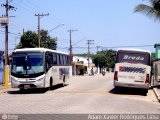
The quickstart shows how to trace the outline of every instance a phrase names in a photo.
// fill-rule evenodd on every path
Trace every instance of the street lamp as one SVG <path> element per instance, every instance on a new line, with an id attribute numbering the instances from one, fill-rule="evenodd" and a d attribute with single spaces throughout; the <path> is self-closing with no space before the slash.
<path id="1" fill-rule="evenodd" d="M 49 33 L 61 26 L 62 26 L 66 25 L 63 23 L 61 24 L 60 24 L 55 27 L 49 31 L 47 32 Z"/>

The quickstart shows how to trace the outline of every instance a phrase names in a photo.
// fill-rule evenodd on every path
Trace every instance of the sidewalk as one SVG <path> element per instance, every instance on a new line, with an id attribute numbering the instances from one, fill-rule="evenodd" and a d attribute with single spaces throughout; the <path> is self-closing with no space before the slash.
<path id="1" fill-rule="evenodd" d="M 0 85 L 0 90 L 5 89 L 7 89 L 11 87 L 9 84 L 8 87 L 4 86 L 5 85 Z"/>
<path id="2" fill-rule="evenodd" d="M 160 88 L 153 88 L 153 90 L 159 102 L 160 102 Z"/>
<path id="3" fill-rule="evenodd" d="M 5 89 L 11 88 L 11 86 L 9 82 L 8 87 L 4 86 L 5 85 L 0 85 L 0 91 L 4 90 Z"/>
<path id="4" fill-rule="evenodd" d="M 10 89 L 11 87 L 9 84 L 8 87 L 4 86 L 5 85 L 0 85 L 0 95 L 4 93 Z"/>

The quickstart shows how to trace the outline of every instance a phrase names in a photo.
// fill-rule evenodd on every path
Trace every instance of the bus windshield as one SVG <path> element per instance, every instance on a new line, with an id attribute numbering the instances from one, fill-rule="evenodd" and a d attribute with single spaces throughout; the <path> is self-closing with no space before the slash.
<path id="1" fill-rule="evenodd" d="M 29 53 L 24 52 L 26 53 L 14 53 L 13 56 L 12 61 L 11 74 L 14 74 L 16 76 L 23 77 L 28 76 L 26 77 L 31 76 L 29 77 L 33 76 L 37 76 L 44 73 L 44 66 L 43 57 L 43 53 L 35 53 L 29 52 L 31 53 L 27 52 Z"/>
<path id="2" fill-rule="evenodd" d="M 146 52 L 138 51 L 131 51 L 119 50 L 117 53 L 116 62 L 119 63 L 127 62 L 128 63 L 139 63 L 147 65 L 150 65 L 150 53 Z"/>

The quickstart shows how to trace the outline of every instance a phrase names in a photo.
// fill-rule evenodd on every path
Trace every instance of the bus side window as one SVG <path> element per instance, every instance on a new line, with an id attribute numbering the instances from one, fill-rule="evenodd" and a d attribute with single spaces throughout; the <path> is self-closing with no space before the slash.
<path id="1" fill-rule="evenodd" d="M 57 65 L 61 65 L 60 64 L 59 54 L 55 55 L 57 56 Z"/>
<path id="2" fill-rule="evenodd" d="M 59 59 L 60 65 L 63 65 L 64 64 L 63 59 L 63 55 L 61 54 L 59 54 Z"/>
<path id="3" fill-rule="evenodd" d="M 64 55 L 63 56 L 64 65 L 67 65 L 67 59 L 66 61 L 67 57 L 68 56 Z"/>
<path id="4" fill-rule="evenodd" d="M 67 65 L 65 63 L 65 55 L 61 55 L 63 56 L 61 57 L 63 62 L 63 65 Z"/>
<path id="5" fill-rule="evenodd" d="M 67 57 L 66 60 L 67 65 L 69 65 L 69 56 L 65 56 Z"/>
<path id="6" fill-rule="evenodd" d="M 53 54 L 53 65 L 57 65 L 57 55 L 55 54 Z"/>
<path id="7" fill-rule="evenodd" d="M 63 66 L 64 64 L 64 55 L 61 55 L 61 62 Z"/>
<path id="8" fill-rule="evenodd" d="M 53 58 L 52 60 L 53 56 L 53 55 L 49 53 L 46 53 L 46 69 L 49 70 L 53 65 Z"/>
<path id="9" fill-rule="evenodd" d="M 68 65 L 69 64 L 68 57 L 67 55 L 64 55 L 65 65 Z"/>
<path id="10" fill-rule="evenodd" d="M 59 54 L 59 64 L 62 65 L 61 54 Z"/>

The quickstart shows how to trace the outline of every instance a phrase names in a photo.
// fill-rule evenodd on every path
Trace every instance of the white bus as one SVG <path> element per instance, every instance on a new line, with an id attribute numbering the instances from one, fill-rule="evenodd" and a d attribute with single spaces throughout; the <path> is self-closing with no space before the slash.
<path id="1" fill-rule="evenodd" d="M 114 76 L 114 84 L 115 88 L 123 87 L 132 88 L 138 88 L 142 89 L 142 91 L 146 94 L 148 91 L 150 82 L 151 70 L 151 54 L 149 51 L 137 49 L 118 49 L 116 56 L 116 60 Z"/>
<path id="2" fill-rule="evenodd" d="M 20 88 L 20 90 L 22 90 L 30 88 L 50 88 L 54 85 L 60 84 L 64 85 L 67 81 L 67 79 L 71 76 L 72 70 L 70 65 L 69 64 L 69 55 L 66 53 L 48 49 L 44 48 L 25 48 L 23 49 L 17 49 L 13 52 L 12 56 L 11 73 L 11 84 L 12 88 Z"/>

